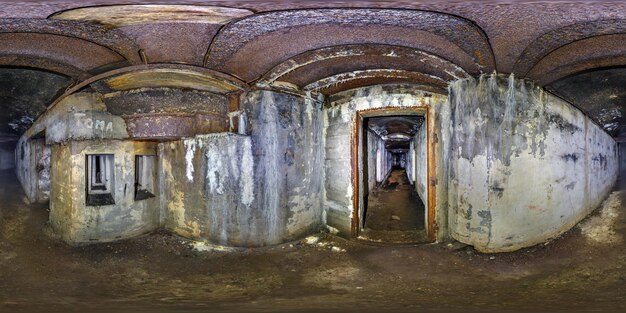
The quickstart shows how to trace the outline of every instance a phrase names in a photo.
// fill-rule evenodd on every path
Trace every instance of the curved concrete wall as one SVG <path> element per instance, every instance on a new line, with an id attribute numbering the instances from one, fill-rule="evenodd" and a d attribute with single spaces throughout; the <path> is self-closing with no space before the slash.
<path id="1" fill-rule="evenodd" d="M 451 120 L 453 124 L 450 143 L 451 158 L 449 172 L 449 219 L 451 235 L 457 240 L 472 245 L 480 251 L 495 252 L 510 251 L 540 243 L 569 229 L 597 207 L 613 186 L 618 174 L 618 155 L 615 141 L 577 109 L 528 82 L 504 76 L 484 76 L 477 80 L 471 79 L 456 81 L 450 87 Z"/>
<path id="2" fill-rule="evenodd" d="M 322 224 L 321 189 L 321 138 L 319 110 L 311 100 L 270 91 L 249 92 L 241 103 L 250 122 L 248 135 L 222 134 L 204 135 L 160 145 L 160 155 L 163 171 L 163 212 L 165 227 L 185 237 L 204 239 L 221 244 L 235 246 L 258 246 L 274 244 L 298 238 L 319 228 Z"/>
<path id="3" fill-rule="evenodd" d="M 351 140 L 357 111 L 385 107 L 428 107 L 435 157 L 436 177 L 426 177 L 423 163 L 417 176 L 420 195 L 425 198 L 426 182 L 436 184 L 435 225 L 438 240 L 453 238 L 489 252 L 509 251 L 539 243 L 570 228 L 600 204 L 616 180 L 618 171 L 617 152 L 615 141 L 574 107 L 525 81 L 499 76 L 484 76 L 477 80 L 469 79 L 452 82 L 449 97 L 420 91 L 419 87 L 400 85 L 375 86 L 348 91 L 332 96 L 328 108 L 321 111 L 319 101 L 277 92 L 255 91 L 243 95 L 239 112 L 249 124 L 239 126 L 243 134 L 221 133 L 202 135 L 158 144 L 158 176 L 161 193 L 155 198 L 139 202 L 133 200 L 128 188 L 134 184 L 134 154 L 153 153 L 156 145 L 128 140 L 125 120 L 108 112 L 99 95 L 80 93 L 67 98 L 45 114 L 27 132 L 18 145 L 17 172 L 30 198 L 36 199 L 36 190 L 48 190 L 36 181 L 34 157 L 27 151 L 33 143 L 30 138 L 46 130 L 45 143 L 52 144 L 51 222 L 56 231 L 68 242 L 107 241 L 134 236 L 163 226 L 183 236 L 236 246 L 258 246 L 274 244 L 298 238 L 326 224 L 349 236 L 351 232 L 353 204 L 352 193 Z M 116 178 L 115 206 L 85 207 L 85 153 L 115 154 Z"/>

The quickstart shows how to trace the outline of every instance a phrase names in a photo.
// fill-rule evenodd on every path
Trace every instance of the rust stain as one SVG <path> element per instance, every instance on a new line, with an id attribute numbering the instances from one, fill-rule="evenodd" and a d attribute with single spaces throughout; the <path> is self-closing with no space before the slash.
<path id="1" fill-rule="evenodd" d="M 352 172 L 352 188 L 353 192 L 352 197 L 352 201 L 353 213 L 351 226 L 353 238 L 357 238 L 359 234 L 360 230 L 359 203 L 359 159 L 359 150 L 360 132 L 362 121 L 362 117 L 358 112 L 354 118 L 355 119 L 354 126 L 352 130 L 353 135 L 351 138 Z"/>
<path id="2" fill-rule="evenodd" d="M 533 205 L 527 205 L 528 209 L 534 211 L 542 213 L 546 211 L 546 209 L 539 206 Z"/>

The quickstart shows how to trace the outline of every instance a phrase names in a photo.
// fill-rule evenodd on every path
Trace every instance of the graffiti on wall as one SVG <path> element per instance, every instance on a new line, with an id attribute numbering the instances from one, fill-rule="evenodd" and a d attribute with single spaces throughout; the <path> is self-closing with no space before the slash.
<path id="1" fill-rule="evenodd" d="M 101 119 L 95 118 L 84 113 L 75 113 L 75 117 L 80 125 L 87 129 L 92 129 L 95 131 L 99 131 L 103 133 L 113 132 L 113 122 Z"/>

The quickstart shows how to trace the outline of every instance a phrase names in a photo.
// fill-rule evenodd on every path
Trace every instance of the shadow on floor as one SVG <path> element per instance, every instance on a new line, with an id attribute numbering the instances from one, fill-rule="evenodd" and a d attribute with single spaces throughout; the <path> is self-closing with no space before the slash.
<path id="1" fill-rule="evenodd" d="M 410 183 L 405 169 L 400 167 L 394 167 L 386 180 L 370 192 L 368 199 L 364 228 L 360 235 L 361 239 L 373 241 L 395 243 L 412 243 L 423 242 L 426 240 L 425 231 L 425 208 L 415 189 L 415 185 Z"/>

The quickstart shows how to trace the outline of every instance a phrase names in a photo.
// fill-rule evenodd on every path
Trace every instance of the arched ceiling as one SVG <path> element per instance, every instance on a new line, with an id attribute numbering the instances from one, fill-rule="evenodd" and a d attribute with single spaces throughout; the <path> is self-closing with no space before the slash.
<path id="1" fill-rule="evenodd" d="M 65 0 L 17 2 L 0 1 L 0 66 L 6 78 L 0 82 L 0 93 L 10 96 L 0 106 L 15 108 L 0 119 L 4 124 L 16 114 L 30 117 L 40 114 L 60 91 L 108 72 L 143 65 L 167 65 L 170 78 L 176 76 L 176 65 L 200 73 L 204 69 L 255 88 L 271 88 L 318 92 L 328 95 L 345 90 L 369 85 L 392 83 L 415 84 L 436 92 L 444 92 L 449 81 L 495 71 L 533 80 L 576 105 L 601 125 L 606 125 L 606 108 L 626 116 L 623 94 L 626 83 L 626 50 L 622 44 L 626 38 L 626 3 L 617 1 L 580 2 L 559 0 L 547 1 L 439 1 L 419 0 L 334 2 L 330 1 L 199 1 L 132 0 L 128 1 L 102 0 L 69 1 Z M 616 136 L 626 136 L 620 119 L 619 126 L 605 129 Z M 33 99 L 33 89 L 41 88 L 40 97 Z M 1 128 L 20 133 L 3 124 Z M 591 97 L 580 90 L 593 92 Z"/>
<path id="2" fill-rule="evenodd" d="M 408 150 L 410 147 L 410 141 L 415 137 L 424 121 L 424 117 L 415 115 L 395 116 L 387 116 L 371 117 L 366 120 L 367 127 L 385 142 L 385 147 L 390 150 Z"/>

